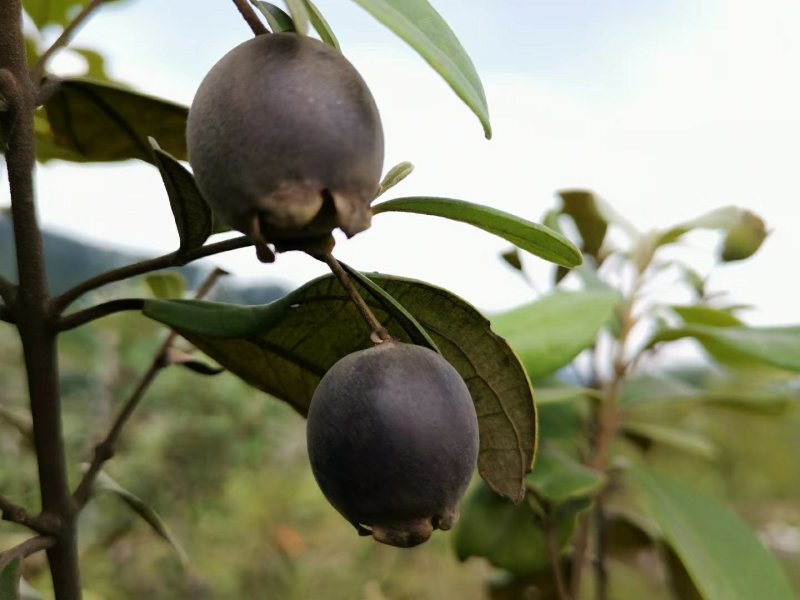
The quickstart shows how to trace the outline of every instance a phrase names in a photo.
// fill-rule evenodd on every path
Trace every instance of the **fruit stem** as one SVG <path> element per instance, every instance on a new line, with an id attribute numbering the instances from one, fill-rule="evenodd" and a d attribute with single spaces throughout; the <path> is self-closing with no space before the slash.
<path id="1" fill-rule="evenodd" d="M 242 16 L 253 32 L 254 36 L 271 33 L 270 32 L 259 18 L 253 9 L 248 3 L 247 0 L 233 0 L 234 3 Z"/>
<path id="2" fill-rule="evenodd" d="M 339 281 L 372 331 L 370 338 L 376 345 L 387 341 L 391 341 L 392 339 L 387 330 L 376 317 L 357 290 L 349 276 L 337 260 L 330 253 L 316 258 L 327 264 Z"/>

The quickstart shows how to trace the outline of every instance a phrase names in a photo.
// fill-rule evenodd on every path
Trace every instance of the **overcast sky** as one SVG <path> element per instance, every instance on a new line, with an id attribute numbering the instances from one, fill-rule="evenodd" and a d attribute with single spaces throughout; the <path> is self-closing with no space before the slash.
<path id="1" fill-rule="evenodd" d="M 377 99 L 386 132 L 386 169 L 403 159 L 415 163 L 416 172 L 388 195 L 441 195 L 484 203 L 537 221 L 554 204 L 558 188 L 590 187 L 641 228 L 665 227 L 728 203 L 749 207 L 765 218 L 772 233 L 759 253 L 745 264 L 720 267 L 711 281 L 715 289 L 733 289 L 736 300 L 760 307 L 745 316 L 753 323 L 797 322 L 797 286 L 791 278 L 799 252 L 800 102 L 800 4 L 794 0 L 583 0 L 496 0 L 492 2 L 433 0 L 472 57 L 485 85 L 494 131 L 494 140 L 485 141 L 478 121 L 439 78 L 411 49 L 350 1 L 317 0 L 349 58 L 362 73 Z M 200 79 L 221 55 L 251 34 L 230 2 L 132 0 L 103 7 L 95 20 L 81 31 L 74 44 L 103 50 L 112 75 L 148 92 L 189 104 Z M 337 244 L 337 256 L 361 269 L 415 277 L 447 287 L 483 309 L 496 312 L 531 299 L 529 287 L 497 258 L 509 245 L 484 233 L 429 217 L 385 214 L 375 218 L 371 230 Z M 89 168 L 55 163 L 39 170 L 41 220 L 49 227 L 154 253 L 174 250 L 177 237 L 157 170 L 141 163 Z M 276 264 L 263 267 L 248 249 L 215 261 L 238 274 L 298 284 L 322 272 L 316 262 L 297 252 L 280 255 Z M 714 246 L 714 236 L 689 236 L 685 254 L 700 257 Z M 547 270 L 543 262 L 530 256 L 525 265 L 542 281 Z M 66 73 L 77 65 L 65 54 L 54 66 Z"/>

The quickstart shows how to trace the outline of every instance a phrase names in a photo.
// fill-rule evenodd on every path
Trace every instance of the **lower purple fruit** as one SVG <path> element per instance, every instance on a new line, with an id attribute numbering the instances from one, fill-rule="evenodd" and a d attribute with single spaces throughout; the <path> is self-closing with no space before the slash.
<path id="1" fill-rule="evenodd" d="M 478 423 L 471 396 L 459 373 L 438 354 L 424 347 L 391 341 L 343 357 L 326 373 L 315 392 L 309 409 L 307 426 L 308 450 L 313 473 L 326 498 L 363 535 L 371 535 L 380 542 L 403 547 L 411 547 L 426 541 L 435 529 L 449 529 L 457 517 L 457 506 L 474 472 L 478 451 Z"/>

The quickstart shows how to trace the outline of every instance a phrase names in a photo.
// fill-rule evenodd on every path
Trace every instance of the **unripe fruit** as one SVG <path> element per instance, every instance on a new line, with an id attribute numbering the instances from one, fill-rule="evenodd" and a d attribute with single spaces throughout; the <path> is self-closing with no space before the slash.
<path id="1" fill-rule="evenodd" d="M 363 79 L 339 51 L 309 37 L 287 33 L 258 35 L 231 50 L 212 68 L 201 83 L 191 107 L 187 125 L 188 152 L 198 187 L 213 209 L 228 225 L 252 237 L 264 251 L 267 241 L 275 243 L 277 250 L 293 249 L 320 250 L 319 246 L 332 247 L 331 231 L 338 225 L 349 237 L 369 227 L 371 215 L 369 205 L 378 192 L 383 160 L 383 133 L 377 107 Z"/>
<path id="2" fill-rule="evenodd" d="M 353 353 L 341 359 L 326 373 L 315 392 L 309 409 L 307 425 L 308 451 L 313 472 L 322 491 L 334 507 L 364 535 L 371 534 L 378 541 L 396 546 L 411 547 L 426 541 L 434 529 L 449 529 L 457 517 L 457 505 L 469 482 L 476 465 L 478 449 L 478 423 L 471 396 L 459 373 L 438 354 L 424 347 L 390 341 L 372 348 Z"/>

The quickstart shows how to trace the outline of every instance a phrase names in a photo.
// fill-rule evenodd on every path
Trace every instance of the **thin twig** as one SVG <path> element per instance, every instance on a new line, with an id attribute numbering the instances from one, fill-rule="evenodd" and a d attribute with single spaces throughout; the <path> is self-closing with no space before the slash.
<path id="1" fill-rule="evenodd" d="M 548 552 L 551 564 L 557 592 L 559 600 L 570 600 L 570 596 L 565 585 L 565 580 L 562 567 L 562 563 L 555 531 L 553 524 L 548 518 L 544 524 Z"/>
<path id="2" fill-rule="evenodd" d="M 245 0 L 232 0 L 255 36 L 271 33 L 270 32 L 259 18 L 250 4 Z"/>
<path id="3" fill-rule="evenodd" d="M 315 257 L 327 264 L 339 281 L 372 331 L 371 339 L 377 344 L 392 339 L 387 330 L 374 315 L 371 310 L 356 289 L 347 273 L 332 255 L 326 254 L 327 255 Z"/>
<path id="4" fill-rule="evenodd" d="M 595 551 L 596 559 L 594 563 L 595 576 L 596 584 L 595 588 L 596 592 L 595 596 L 597 600 L 608 600 L 608 573 L 606 563 L 607 539 L 607 522 L 604 507 L 604 494 L 602 491 L 596 498 L 594 510 L 595 524 Z"/>
<path id="5" fill-rule="evenodd" d="M 102 303 L 74 313 L 64 317 L 59 321 L 58 326 L 59 331 L 67 331 L 103 317 L 119 312 L 137 310 L 143 310 L 145 300 L 134 298 L 126 298 L 124 299 L 118 299 Z"/>
<path id="6" fill-rule="evenodd" d="M 59 527 L 56 519 L 50 519 L 42 515 L 36 516 L 31 515 L 24 507 L 15 504 L 3 496 L 0 496 L 0 512 L 3 520 L 25 526 L 38 533 L 47 534 L 52 534 L 57 533 Z"/>
<path id="7" fill-rule="evenodd" d="M 65 28 L 59 36 L 39 58 L 31 71 L 32 80 L 37 81 L 40 79 L 46 63 L 52 56 L 57 51 L 68 44 L 80 28 L 88 18 L 105 0 L 93 0 L 87 4 Z"/>
<path id="8" fill-rule="evenodd" d="M 139 404 L 144 394 L 161 370 L 168 366 L 167 357 L 168 351 L 175 341 L 178 335 L 175 331 L 171 331 L 159 347 L 155 354 L 151 363 L 142 376 L 136 387 L 124 404 L 103 441 L 96 445 L 93 458 L 72 496 L 79 509 L 85 506 L 91 496 L 92 486 L 104 463 L 113 457 L 118 440 L 124 427 Z M 195 299 L 201 299 L 210 291 L 220 277 L 226 273 L 223 269 L 216 268 L 207 277 L 198 289 L 195 295 Z"/>
<path id="9" fill-rule="evenodd" d="M 570 586 L 571 593 L 573 598 L 581 598 L 582 572 L 589 541 L 589 519 L 587 514 L 580 518 L 577 534 L 573 537 L 573 555 Z"/>
<path id="10" fill-rule="evenodd" d="M 37 552 L 52 547 L 56 542 L 56 538 L 49 536 L 39 536 L 29 539 L 14 547 L 0 554 L 0 572 L 16 558 L 25 558 Z"/>
<path id="11" fill-rule="evenodd" d="M 207 245 L 185 252 L 178 251 L 137 263 L 118 268 L 101 274 L 84 281 L 51 300 L 50 308 L 53 315 L 59 315 L 73 302 L 86 293 L 108 284 L 127 279 L 131 277 L 171 267 L 183 266 L 198 259 L 250 246 L 254 243 L 247 236 L 242 236 Z"/>

